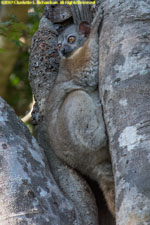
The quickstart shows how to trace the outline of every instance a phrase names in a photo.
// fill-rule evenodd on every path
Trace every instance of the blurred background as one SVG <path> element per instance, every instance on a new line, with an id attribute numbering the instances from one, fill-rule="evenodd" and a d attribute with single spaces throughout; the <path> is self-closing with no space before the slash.
<path id="1" fill-rule="evenodd" d="M 28 78 L 28 71 L 29 57 L 30 45 L 33 34 L 37 31 L 40 19 L 42 15 L 43 11 L 43 6 L 29 6 L 25 5 L 21 6 L 7 5 L 0 5 L 0 96 L 4 98 L 14 109 L 17 115 L 26 122 L 29 127 L 29 116 L 25 117 L 30 111 L 32 107 L 33 102 L 32 93 L 29 83 Z"/>

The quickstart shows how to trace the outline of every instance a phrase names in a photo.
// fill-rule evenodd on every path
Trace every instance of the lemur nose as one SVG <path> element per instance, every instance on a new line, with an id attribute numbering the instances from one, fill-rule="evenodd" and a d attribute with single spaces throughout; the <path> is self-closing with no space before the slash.
<path id="1" fill-rule="evenodd" d="M 66 49 L 64 48 L 61 49 L 62 54 L 65 54 L 66 53 Z"/>
<path id="2" fill-rule="evenodd" d="M 64 45 L 61 49 L 61 51 L 62 55 L 66 56 L 71 53 L 72 50 L 71 50 L 70 46 Z"/>

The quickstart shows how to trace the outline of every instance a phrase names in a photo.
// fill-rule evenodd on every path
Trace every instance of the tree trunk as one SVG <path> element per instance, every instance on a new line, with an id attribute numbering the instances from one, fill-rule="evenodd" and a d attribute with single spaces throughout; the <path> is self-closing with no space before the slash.
<path id="1" fill-rule="evenodd" d="M 70 200 L 65 199 L 52 176 L 46 159 L 43 150 L 38 145 L 34 137 L 32 137 L 28 129 L 17 117 L 14 111 L 0 97 L 0 225 L 6 225 L 10 224 L 15 225 L 25 225 L 29 224 L 44 225 L 55 225 L 53 224 L 70 225 L 75 224 L 76 219 L 75 217 L 76 213 Z"/>
<path id="2" fill-rule="evenodd" d="M 149 152 L 150 146 L 150 69 L 149 65 L 150 59 L 150 2 L 146 0 L 137 0 L 115 1 L 106 0 L 104 3 L 104 11 L 105 13 L 102 30 L 101 31 L 99 60 L 100 80 L 100 91 L 103 104 L 104 114 L 108 135 L 115 179 L 116 193 L 116 203 L 117 225 L 150 225 L 150 156 Z"/>

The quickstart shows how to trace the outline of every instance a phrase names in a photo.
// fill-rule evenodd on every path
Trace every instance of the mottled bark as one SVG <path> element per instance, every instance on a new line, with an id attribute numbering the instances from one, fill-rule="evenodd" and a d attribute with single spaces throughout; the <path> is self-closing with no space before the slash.
<path id="1" fill-rule="evenodd" d="M 0 52 L 0 96 L 5 97 L 6 93 L 7 84 L 8 82 L 9 76 L 12 70 L 17 59 L 19 49 L 18 48 L 14 42 L 8 40 L 7 37 L 1 36 L 0 37 L 0 48 L 4 49 L 4 52 Z M 6 5 L 7 6 L 2 6 L 0 13 L 0 21 L 3 22 L 9 19 L 12 15 L 17 17 L 18 21 L 26 21 L 28 17 L 27 13 L 28 9 L 28 6 L 13 6 L 15 5 L 10 6 Z"/>
<path id="2" fill-rule="evenodd" d="M 28 129 L 20 120 L 12 109 L 0 97 L 0 224 L 5 225 L 11 224 L 14 225 L 25 225 L 29 224 L 44 225 L 52 225 L 57 224 L 66 225 L 78 224 L 75 210 L 71 202 L 65 198 L 52 177 L 48 164 L 43 151 L 39 146 L 34 137 L 32 137 Z"/>
<path id="3" fill-rule="evenodd" d="M 104 114 L 108 134 L 114 172 L 116 189 L 116 203 L 117 225 L 150 225 L 150 136 L 150 69 L 149 65 L 150 59 L 150 1 L 144 0 L 116 1 L 105 0 L 104 5 L 104 9 L 105 15 L 102 28 L 100 42 L 99 64 L 100 76 L 100 91 L 103 104 Z"/>

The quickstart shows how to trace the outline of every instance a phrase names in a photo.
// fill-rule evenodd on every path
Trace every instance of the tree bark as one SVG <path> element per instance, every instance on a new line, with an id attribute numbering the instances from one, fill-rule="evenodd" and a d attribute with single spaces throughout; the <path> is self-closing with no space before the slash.
<path id="1" fill-rule="evenodd" d="M 150 34 L 149 30 L 150 24 L 150 2 L 145 0 L 115 1 L 106 0 L 104 3 L 104 10 L 105 14 L 100 39 L 99 67 L 100 73 L 100 90 L 103 106 L 106 125 L 109 138 L 110 150 L 111 154 L 115 179 L 116 193 L 116 203 L 117 225 L 149 225 L 150 223 L 150 163 L 149 151 L 150 147 L 150 71 L 149 63 L 150 61 Z"/>
<path id="2" fill-rule="evenodd" d="M 44 225 L 52 225 L 56 224 L 67 225 L 77 224 L 76 212 L 70 200 L 65 198 L 55 182 L 49 168 L 46 158 L 42 149 L 38 144 L 34 137 L 32 137 L 28 129 L 17 117 L 14 111 L 7 105 L 5 101 L 0 98 L 0 224 L 6 225 L 10 224 L 15 225 L 25 225 L 29 224 Z"/>

